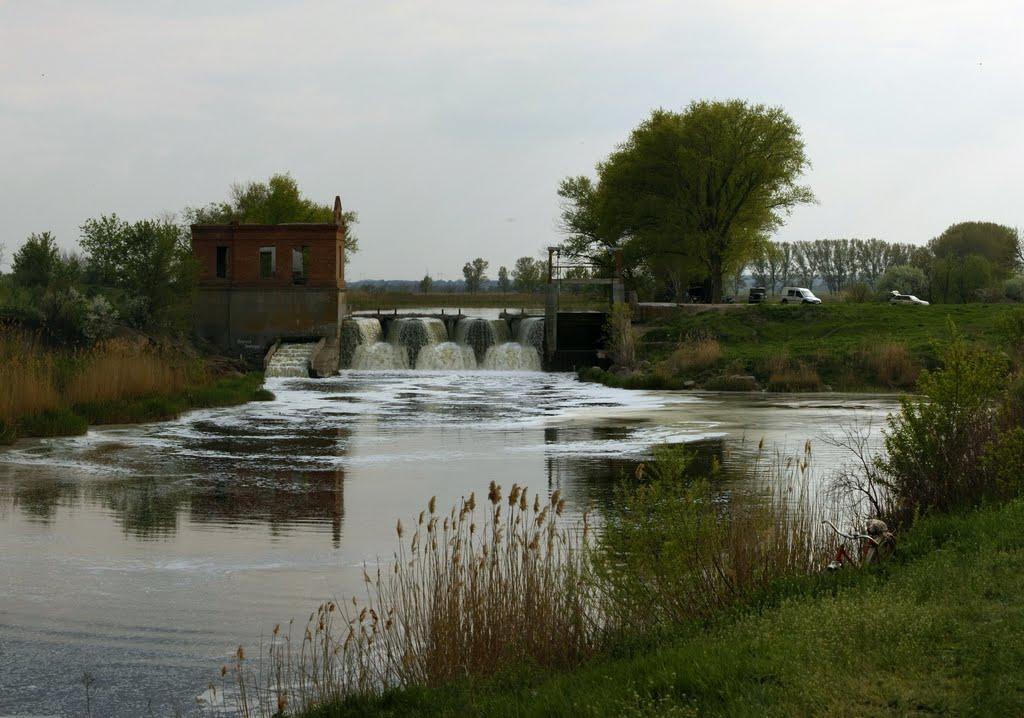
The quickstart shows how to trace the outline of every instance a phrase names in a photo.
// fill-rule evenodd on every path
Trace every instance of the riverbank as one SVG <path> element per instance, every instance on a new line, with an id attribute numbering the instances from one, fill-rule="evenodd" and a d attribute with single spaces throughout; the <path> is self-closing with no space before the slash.
<path id="1" fill-rule="evenodd" d="M 346 718 L 350 716 L 545 716 L 668 715 L 677 716 L 902 715 L 936 713 L 951 715 L 1016 715 L 1024 711 L 1024 679 L 1017 668 L 1024 660 L 1024 502 L 1018 500 L 1003 506 L 921 520 L 900 537 L 900 549 L 892 562 L 868 571 L 845 570 L 775 583 L 758 605 L 725 617 L 708 628 L 697 627 L 623 646 L 618 654 L 589 662 L 576 670 L 559 674 L 522 667 L 484 682 L 394 691 L 374 699 L 353 699 L 304 713 L 302 718 Z"/>
<path id="2" fill-rule="evenodd" d="M 90 425 L 135 423 L 173 419 L 189 409 L 231 405 L 273 397 L 262 388 L 263 378 L 260 373 L 243 373 L 229 360 L 203 356 L 172 346 L 160 346 L 143 337 L 108 341 L 87 350 L 61 350 L 48 347 L 32 336 L 10 332 L 0 339 L 0 443 L 11 443 L 19 438 L 79 435 L 85 433 Z"/>
<path id="3" fill-rule="evenodd" d="M 263 387 L 263 374 L 254 372 L 220 377 L 206 384 L 166 393 L 156 392 L 138 396 L 104 400 L 51 409 L 21 417 L 13 424 L 4 426 L 0 434 L 0 444 L 13 442 L 20 438 L 71 436 L 84 434 L 93 425 L 142 423 L 172 420 L 189 410 L 230 406 L 256 401 L 271 401 L 275 396 Z"/>
<path id="4" fill-rule="evenodd" d="M 924 307 L 881 304 L 828 303 L 815 306 L 756 305 L 724 311 L 691 311 L 686 307 L 646 324 L 635 325 L 638 370 L 630 372 L 607 372 L 588 368 L 580 372 L 580 379 L 620 388 L 637 389 L 675 389 L 700 388 L 720 390 L 821 391 L 866 392 L 913 390 L 921 370 L 938 366 L 937 345 L 948 338 L 951 321 L 969 342 L 988 350 L 1003 350 L 1018 339 L 1015 328 L 1024 309 L 1010 304 L 937 305 Z"/>

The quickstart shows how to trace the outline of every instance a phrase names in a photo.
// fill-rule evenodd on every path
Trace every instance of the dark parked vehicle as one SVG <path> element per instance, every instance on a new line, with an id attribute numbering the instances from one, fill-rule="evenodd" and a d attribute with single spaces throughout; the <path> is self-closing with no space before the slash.
<path id="1" fill-rule="evenodd" d="M 765 287 L 752 287 L 749 292 L 748 299 L 748 303 L 752 304 L 761 303 L 766 301 L 767 295 Z"/>

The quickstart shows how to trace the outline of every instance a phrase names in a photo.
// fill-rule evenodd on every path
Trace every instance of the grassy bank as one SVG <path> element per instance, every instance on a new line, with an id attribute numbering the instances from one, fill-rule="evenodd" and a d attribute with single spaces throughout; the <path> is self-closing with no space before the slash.
<path id="1" fill-rule="evenodd" d="M 870 571 L 843 571 L 775 583 L 757 607 L 727 616 L 708 628 L 698 627 L 620 647 L 619 654 L 587 663 L 575 671 L 557 674 L 522 667 L 484 682 L 465 682 L 434 689 L 405 689 L 379 697 L 332 704 L 304 714 L 304 718 L 339 718 L 351 716 L 658 716 L 925 715 L 1018 715 L 1024 712 L 1024 678 L 1018 668 L 1024 664 L 1024 503 L 1019 501 L 958 516 L 938 516 L 921 520 L 902 537 L 896 560 Z"/>
<path id="2" fill-rule="evenodd" d="M 111 341 L 85 351 L 51 349 L 28 335 L 7 332 L 0 340 L 0 442 L 9 443 L 21 437 L 41 437 L 83 434 L 91 424 L 131 423 L 172 419 L 188 409 L 230 405 L 273 397 L 262 386 L 262 375 L 218 371 L 200 357 L 186 355 L 172 349 L 155 347 L 143 340 Z"/>
<path id="3" fill-rule="evenodd" d="M 1024 310 L 1009 304 L 936 305 L 920 307 L 879 304 L 832 303 L 815 306 L 760 305 L 727 311 L 679 312 L 637 327 L 639 358 L 644 369 L 630 376 L 615 376 L 602 372 L 589 372 L 584 378 L 626 388 L 683 388 L 689 385 L 711 389 L 751 389 L 750 384 L 735 377 L 753 376 L 760 387 L 778 391 L 885 391 L 914 389 L 920 371 L 937 365 L 936 344 L 949 338 L 948 324 L 951 319 L 966 339 L 988 349 L 1004 349 L 1008 341 L 1003 326 Z"/>

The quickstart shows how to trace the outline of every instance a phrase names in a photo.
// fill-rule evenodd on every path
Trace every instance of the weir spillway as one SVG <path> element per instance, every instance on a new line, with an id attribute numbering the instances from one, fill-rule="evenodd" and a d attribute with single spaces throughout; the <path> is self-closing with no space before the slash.
<path id="1" fill-rule="evenodd" d="M 496 319 L 459 315 L 451 316 L 379 315 L 375 316 L 354 316 L 344 320 L 341 327 L 340 352 L 341 367 L 362 370 L 455 370 L 540 371 L 542 367 L 544 332 L 544 318 L 533 316 L 506 316 Z"/>

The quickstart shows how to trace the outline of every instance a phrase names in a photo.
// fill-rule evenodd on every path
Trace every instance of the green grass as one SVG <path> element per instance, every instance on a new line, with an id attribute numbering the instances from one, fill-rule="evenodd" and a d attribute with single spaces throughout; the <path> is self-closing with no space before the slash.
<path id="1" fill-rule="evenodd" d="M 243 375 L 224 377 L 209 384 L 170 394 L 155 394 L 120 400 L 80 404 L 68 409 L 53 410 L 21 418 L 13 430 L 0 426 L 0 443 L 11 443 L 18 438 L 64 436 L 85 434 L 89 425 L 142 423 L 172 419 L 191 409 L 231 406 L 252 401 L 266 401 L 275 399 L 273 393 L 263 388 L 263 376 L 257 372 Z"/>
<path id="2" fill-rule="evenodd" d="M 570 672 L 555 675 L 522 667 L 485 682 L 392 691 L 379 698 L 352 700 L 311 711 L 302 718 L 338 718 L 354 716 L 789 716 L 1024 715 L 1024 561 L 1024 502 L 1019 501 L 962 515 L 923 519 L 903 537 L 895 559 L 872 571 L 847 570 L 779 583 L 757 604 L 705 628 L 692 627 L 630 643 L 616 653 Z"/>
<path id="3" fill-rule="evenodd" d="M 1022 311 L 1018 305 L 1005 304 L 935 305 L 926 307 L 894 306 L 883 303 L 850 304 L 846 303 L 828 303 L 815 306 L 785 306 L 766 304 L 727 311 L 708 311 L 692 315 L 682 311 L 644 327 L 640 341 L 641 357 L 654 362 L 662 359 L 688 337 L 701 336 L 718 338 L 723 354 L 715 366 L 698 376 L 684 377 L 700 381 L 724 374 L 750 374 L 766 385 L 770 377 L 770 362 L 781 358 L 816 369 L 823 382 L 837 390 L 888 390 L 911 387 L 887 385 L 875 377 L 865 363 L 865 354 L 886 343 L 903 344 L 918 367 L 934 368 L 937 362 L 936 342 L 948 339 L 948 320 L 952 320 L 969 341 L 976 341 L 991 347 L 1000 344 L 995 329 L 999 318 L 1009 313 Z"/>

